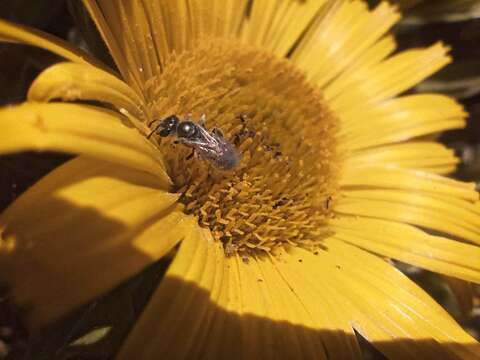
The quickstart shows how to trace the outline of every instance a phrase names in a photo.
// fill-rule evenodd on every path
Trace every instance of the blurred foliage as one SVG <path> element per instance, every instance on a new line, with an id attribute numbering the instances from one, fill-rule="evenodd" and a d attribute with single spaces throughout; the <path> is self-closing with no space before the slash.
<path id="1" fill-rule="evenodd" d="M 405 20 L 405 23 L 450 22 L 457 22 L 474 19 L 480 17 L 480 2 L 477 0 L 398 0 L 392 2 L 398 4 L 404 11 L 408 11 L 408 15 Z"/>
<path id="2" fill-rule="evenodd" d="M 113 68 L 115 67 L 114 63 L 98 31 L 88 13 L 79 0 L 67 0 L 68 9 L 72 15 L 77 28 L 88 46 L 88 48 L 96 57 L 106 64 Z"/>
<path id="3" fill-rule="evenodd" d="M 415 6 L 416 5 L 420 4 L 423 0 L 394 0 L 390 2 L 396 4 L 403 10 L 405 10 Z"/>
<path id="4" fill-rule="evenodd" d="M 50 53 L 33 47 L 14 44 L 10 44 L 0 43 L 0 57 L 3 59 L 0 63 L 0 105 L 15 102 L 19 102 L 23 100 L 29 85 L 33 79 L 39 72 L 60 59 Z M 44 0 L 40 1 L 28 0 L 1 0 L 0 13 L 0 18 L 34 27 L 48 32 L 64 38 L 68 38 L 68 33 L 72 26 L 71 18 L 65 10 L 65 0 Z"/>
<path id="5" fill-rule="evenodd" d="M 398 5 L 402 12 L 406 13 L 408 17 L 417 17 L 425 20 L 418 20 L 421 21 L 459 21 L 478 17 L 480 9 L 480 4 L 478 0 L 390 0 L 389 2 L 393 4 Z M 382 0 L 368 0 L 367 2 L 372 6 L 377 4 Z M 408 22 L 411 20 L 405 20 Z"/>
<path id="6" fill-rule="evenodd" d="M 43 0 L 39 1 L 31 0 L 1 0 L 1 9 L 0 16 L 5 19 L 12 21 L 37 27 L 38 28 L 43 28 L 49 25 L 53 18 L 58 21 L 58 16 L 62 10 L 64 0 Z"/>
<path id="7" fill-rule="evenodd" d="M 54 323 L 31 338 L 29 342 L 16 347 L 10 355 L 10 359 L 35 360 L 97 360 L 112 359 L 130 329 L 146 304 L 168 266 L 168 261 L 160 261 L 102 297 L 92 302 Z"/>

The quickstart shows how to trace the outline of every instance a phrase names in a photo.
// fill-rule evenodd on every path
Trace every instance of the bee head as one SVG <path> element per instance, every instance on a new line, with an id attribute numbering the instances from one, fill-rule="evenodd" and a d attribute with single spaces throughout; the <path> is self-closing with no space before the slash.
<path id="1" fill-rule="evenodd" d="M 178 117 L 176 115 L 172 115 L 162 120 L 157 129 L 157 133 L 162 137 L 166 137 L 176 132 L 178 127 L 179 121 Z"/>

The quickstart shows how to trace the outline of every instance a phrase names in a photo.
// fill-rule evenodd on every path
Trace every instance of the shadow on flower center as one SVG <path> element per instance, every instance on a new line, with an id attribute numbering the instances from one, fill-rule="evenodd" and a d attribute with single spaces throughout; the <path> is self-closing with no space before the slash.
<path id="1" fill-rule="evenodd" d="M 339 161 L 336 146 L 337 119 L 328 109 L 319 91 L 309 85 L 304 75 L 288 61 L 237 43 L 212 40 L 202 42 L 192 50 L 172 56 L 163 69 L 161 77 L 151 79 L 147 84 L 146 94 L 153 117 L 160 119 L 175 113 L 182 118 L 190 113 L 196 121 L 203 114 L 207 116 L 206 129 L 218 127 L 241 154 L 241 163 L 231 171 L 218 171 L 198 156 L 193 156 L 190 148 L 163 138 L 157 138 L 176 191 L 181 193 L 186 212 L 197 216 L 200 225 L 210 228 L 215 238 L 223 242 L 227 255 L 232 252 L 251 253 L 255 250 L 272 251 L 277 247 L 288 243 L 310 248 L 316 247 L 327 232 L 325 221 L 331 214 L 331 205 L 336 193 Z"/>

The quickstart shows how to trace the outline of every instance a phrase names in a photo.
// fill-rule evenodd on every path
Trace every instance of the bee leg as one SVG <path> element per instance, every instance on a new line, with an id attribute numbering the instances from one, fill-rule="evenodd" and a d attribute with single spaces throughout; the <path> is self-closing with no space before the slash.
<path id="1" fill-rule="evenodd" d="M 149 127 L 150 127 L 156 122 L 160 120 L 158 119 L 154 119 L 150 121 L 149 121 L 147 125 Z"/>
<path id="2" fill-rule="evenodd" d="M 152 130 L 151 131 L 148 135 L 147 133 L 147 137 L 146 135 L 147 139 L 151 139 L 149 138 L 155 133 L 156 129 Z"/>
<path id="3" fill-rule="evenodd" d="M 186 157 L 186 160 L 189 160 L 194 157 L 195 153 L 195 148 L 192 148 L 192 150 L 190 154 Z"/>
<path id="4" fill-rule="evenodd" d="M 224 138 L 224 135 L 222 131 L 218 128 L 213 128 L 212 131 L 213 134 L 221 138 Z"/>
<path id="5" fill-rule="evenodd" d="M 172 142 L 175 144 L 180 144 L 185 145 L 191 147 L 191 145 L 190 145 L 188 140 L 183 138 L 177 138 Z"/>
<path id="6" fill-rule="evenodd" d="M 248 119 L 248 115 L 244 114 L 241 114 L 236 117 L 237 118 L 242 122 L 240 123 L 245 124 Z"/>
<path id="7" fill-rule="evenodd" d="M 191 148 L 194 149 L 194 147 L 191 142 L 187 139 L 182 138 L 178 138 L 175 140 L 171 142 L 176 145 L 181 144 L 183 145 Z"/>
<path id="8" fill-rule="evenodd" d="M 202 114 L 199 121 L 199 125 L 203 127 L 205 127 L 206 121 L 206 114 Z"/>
<path id="9" fill-rule="evenodd" d="M 190 154 L 184 159 L 189 160 L 195 155 L 195 147 L 186 139 L 181 138 L 173 141 L 174 144 L 181 144 L 191 148 L 192 150 Z"/>

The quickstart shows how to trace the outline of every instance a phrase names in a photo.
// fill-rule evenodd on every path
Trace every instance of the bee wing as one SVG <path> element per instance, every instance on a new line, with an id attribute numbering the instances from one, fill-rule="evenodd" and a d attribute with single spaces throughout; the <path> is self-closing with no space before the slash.
<path id="1" fill-rule="evenodd" d="M 237 165 L 240 158 L 234 146 L 226 139 L 221 136 L 216 132 L 209 132 L 202 127 L 198 127 L 199 135 L 197 139 L 188 141 L 189 145 L 196 148 L 200 156 L 212 163 L 216 167 L 224 169 L 230 169 Z"/>
<path id="2" fill-rule="evenodd" d="M 217 137 L 216 135 L 209 132 L 204 128 L 199 126 L 198 128 L 199 134 L 198 138 L 196 140 L 192 140 L 188 141 L 190 142 L 194 145 L 201 147 L 205 147 L 206 149 L 210 149 L 214 150 L 219 148 L 220 146 L 221 138 Z"/>

